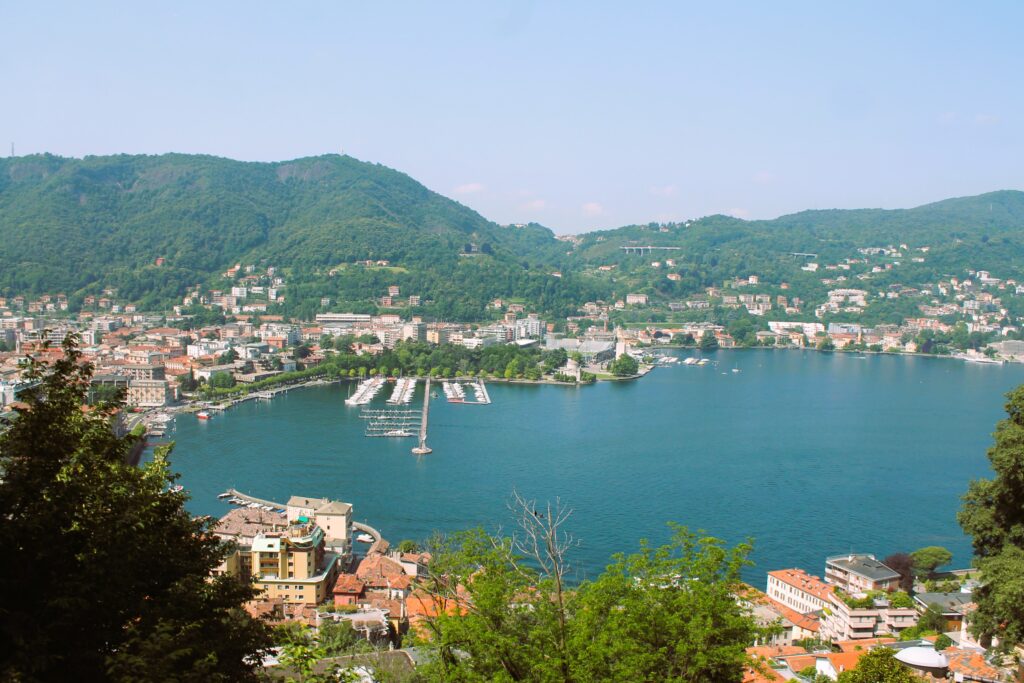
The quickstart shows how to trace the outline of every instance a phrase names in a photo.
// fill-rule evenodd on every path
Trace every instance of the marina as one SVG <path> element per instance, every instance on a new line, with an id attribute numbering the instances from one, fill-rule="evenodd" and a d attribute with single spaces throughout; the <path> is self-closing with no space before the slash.
<path id="1" fill-rule="evenodd" d="M 496 409 L 469 410 L 444 400 L 429 403 L 429 456 L 408 457 L 419 438 L 365 438 L 366 425 L 382 411 L 409 411 L 395 428 L 416 434 L 424 424 L 419 405 L 388 405 L 383 394 L 358 410 L 338 411 L 351 387 L 338 383 L 306 388 L 268 402 L 248 401 L 202 425 L 194 417 L 176 420 L 172 464 L 192 498 L 188 508 L 198 514 L 224 514 L 216 496 L 228 486 L 283 501 L 296 490 L 351 501 L 361 517 L 374 520 L 396 538 L 427 539 L 434 530 L 451 531 L 479 525 L 510 525 L 504 504 L 513 488 L 544 500 L 560 496 L 575 508 L 570 530 L 585 541 L 576 558 L 580 573 L 603 568 L 612 549 L 634 549 L 639 536 L 661 544 L 667 537 L 666 521 L 676 521 L 736 543 L 753 536 L 759 568 L 817 564 L 821 557 L 850 546 L 882 554 L 931 545 L 948 546 L 960 563 L 970 562 L 970 543 L 960 532 L 955 516 L 967 480 L 989 475 L 985 455 L 995 423 L 1003 416 L 1003 393 L 1024 381 L 1024 366 L 999 366 L 912 357 L 759 350 L 706 352 L 703 357 L 720 365 L 715 372 L 657 369 L 639 381 L 600 383 L 581 392 L 546 386 L 490 383 L 485 387 Z M 917 501 L 903 524 L 893 526 L 885 509 L 860 504 L 864 499 L 908 495 Z M 426 391 L 419 386 L 415 400 L 434 394 L 435 380 Z M 691 352 L 681 351 L 679 367 Z M 943 400 L 953 392 L 962 400 Z M 794 553 L 793 537 L 802 539 Z M 883 466 L 887 476 L 873 476 Z M 827 485 L 837 477 L 843 486 Z"/>
<path id="2" fill-rule="evenodd" d="M 444 381 L 442 387 L 446 398 L 449 403 L 465 404 L 472 405 L 486 405 L 491 403 L 491 399 L 484 383 L 481 379 L 467 382 L 451 381 Z M 468 399 L 466 392 L 467 388 L 473 395 Z"/>
<path id="3" fill-rule="evenodd" d="M 416 383 L 416 379 L 403 377 L 396 380 L 392 395 L 387 399 L 387 403 L 396 405 L 399 404 L 407 404 L 411 403 L 415 391 Z"/>
<path id="4" fill-rule="evenodd" d="M 345 400 L 346 405 L 364 405 L 370 403 L 381 390 L 386 382 L 386 378 L 382 377 L 374 377 L 369 379 L 361 381 L 352 395 Z"/>

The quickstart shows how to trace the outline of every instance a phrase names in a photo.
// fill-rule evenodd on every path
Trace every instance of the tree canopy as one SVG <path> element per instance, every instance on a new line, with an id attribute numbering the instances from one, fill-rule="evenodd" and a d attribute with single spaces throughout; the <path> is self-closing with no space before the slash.
<path id="1" fill-rule="evenodd" d="M 1007 417 L 997 424 L 994 444 L 988 451 L 988 457 L 995 474 L 993 479 L 972 480 L 965 495 L 958 519 L 964 531 L 972 537 L 976 565 L 981 569 L 984 583 L 973 593 L 978 607 L 972 618 L 972 627 L 977 635 L 986 638 L 998 635 L 1003 641 L 1012 643 L 1024 641 L 1024 556 L 1024 385 L 1009 393 L 1006 408 Z"/>
<path id="2" fill-rule="evenodd" d="M 30 363 L 25 376 L 39 383 L 20 395 L 24 404 L 10 428 L 0 438 L 0 520 L 0 545 L 5 551 L 0 569 L 0 679 L 28 681 L 73 677 L 83 680 L 251 681 L 268 642 L 268 629 L 241 609 L 254 595 L 253 587 L 227 577 L 209 578 L 226 551 L 211 533 L 211 519 L 193 517 L 184 509 L 185 494 L 168 490 L 176 477 L 169 472 L 167 449 L 157 452 L 152 462 L 138 469 L 125 463 L 135 439 L 114 434 L 121 406 L 104 402 L 83 410 L 92 370 L 81 358 L 73 337 L 64 342 L 65 357 L 50 364 Z"/>
<path id="3" fill-rule="evenodd" d="M 440 609 L 428 622 L 425 646 L 438 655 L 420 671 L 428 681 L 652 681 L 707 682 L 740 680 L 748 660 L 744 649 L 763 632 L 736 598 L 741 568 L 748 563 L 749 544 L 729 548 L 720 540 L 703 537 L 675 525 L 671 542 L 659 548 L 642 544 L 639 554 L 615 556 L 607 570 L 594 580 L 570 589 L 564 584 L 574 540 L 562 528 L 569 514 L 561 505 L 540 509 L 522 500 L 517 509 L 521 530 L 510 537 L 492 536 L 478 529 L 434 541 L 431 580 L 425 588 L 441 605 L 458 605 L 458 609 Z"/>

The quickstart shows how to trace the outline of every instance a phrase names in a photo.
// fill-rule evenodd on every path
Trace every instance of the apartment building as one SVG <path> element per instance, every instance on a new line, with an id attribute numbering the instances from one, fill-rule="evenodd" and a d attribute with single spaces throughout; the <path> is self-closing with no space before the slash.
<path id="1" fill-rule="evenodd" d="M 917 624 L 919 614 L 914 607 L 894 607 L 886 597 L 874 598 L 867 607 L 851 606 L 849 597 L 840 593 L 832 593 L 830 597 L 830 604 L 822 619 L 820 632 L 823 639 L 837 641 L 865 639 L 891 635 L 898 636 L 900 632 Z"/>
<path id="2" fill-rule="evenodd" d="M 769 572 L 766 593 L 772 599 L 801 614 L 806 614 L 824 609 L 829 606 L 829 597 L 835 588 L 826 584 L 818 577 L 807 574 L 803 569 L 784 569 Z"/>
<path id="3" fill-rule="evenodd" d="M 876 559 L 873 554 L 850 554 L 826 558 L 825 581 L 851 594 L 862 593 L 870 591 L 886 591 L 898 589 L 900 580 L 899 574 Z"/>

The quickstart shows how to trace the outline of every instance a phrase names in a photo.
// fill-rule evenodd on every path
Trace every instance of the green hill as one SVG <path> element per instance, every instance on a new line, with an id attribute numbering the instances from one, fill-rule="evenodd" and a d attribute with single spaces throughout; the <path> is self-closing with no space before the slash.
<path id="1" fill-rule="evenodd" d="M 66 159 L 47 155 L 0 160 L 0 290 L 9 293 L 92 293 L 104 286 L 117 286 L 120 297 L 155 305 L 178 299 L 189 285 L 209 280 L 236 263 L 258 263 L 287 269 L 290 284 L 300 286 L 339 265 L 369 259 L 389 261 L 408 271 L 401 276 L 428 297 L 466 302 L 462 308 L 480 309 L 485 296 L 512 296 L 524 290 L 540 296 L 551 278 L 541 267 L 557 244 L 550 231 L 536 226 L 513 228 L 498 226 L 468 208 L 435 193 L 405 175 L 385 167 L 335 155 L 277 163 L 247 163 L 212 157 L 171 154 L 160 156 L 121 156 Z M 325 295 L 373 286 L 357 298 L 369 301 L 387 284 L 380 273 L 346 270 L 335 285 L 326 285 Z M 165 260 L 162 268 L 152 265 L 159 256 Z M 558 294 L 546 297 L 557 307 Z M 473 291 L 457 292 L 462 285 Z"/>
<path id="2" fill-rule="evenodd" d="M 371 312 L 388 285 L 399 284 L 404 294 L 419 294 L 425 303 L 417 311 L 442 318 L 485 319 L 487 302 L 496 297 L 520 299 L 536 310 L 555 316 L 571 315 L 584 300 L 621 298 L 627 291 L 642 290 L 666 298 L 684 296 L 734 277 L 754 272 L 767 282 L 790 282 L 809 295 L 821 288 L 820 277 L 799 270 L 806 259 L 792 253 L 814 253 L 823 264 L 857 256 L 857 248 L 904 244 L 929 248 L 927 260 L 901 269 L 900 274 L 909 284 L 978 267 L 1024 281 L 1024 193 L 1011 190 L 948 200 L 906 210 L 879 209 L 807 211 L 768 221 L 748 221 L 713 215 L 689 223 L 637 225 L 580 235 L 575 244 L 556 240 L 551 230 L 535 224 L 520 227 L 500 226 L 392 169 L 335 154 L 275 163 L 248 163 L 207 156 L 173 154 L 158 156 L 115 156 L 68 159 L 45 155 L 0 160 L 0 294 L 67 293 L 73 303 L 114 286 L 120 299 L 149 308 L 168 307 L 196 283 L 219 289 L 230 285 L 220 274 L 237 263 L 276 267 L 287 280 L 285 313 L 307 317 L 320 310 L 320 297 L 329 296 L 335 306 Z M 634 243 L 680 247 L 660 257 L 675 259 L 676 282 L 650 267 L 651 258 L 625 254 L 619 247 Z M 355 267 L 366 259 L 390 261 L 391 270 Z M 597 265 L 617 265 L 615 272 L 597 271 Z"/>

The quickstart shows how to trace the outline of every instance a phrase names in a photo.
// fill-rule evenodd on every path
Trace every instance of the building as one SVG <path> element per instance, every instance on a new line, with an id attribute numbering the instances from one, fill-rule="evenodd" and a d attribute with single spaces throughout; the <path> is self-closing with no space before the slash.
<path id="1" fill-rule="evenodd" d="M 313 522 L 294 522 L 282 531 L 261 532 L 253 539 L 247 563 L 243 561 L 238 564 L 241 571 L 247 565 L 255 587 L 263 593 L 262 598 L 273 600 L 279 599 L 285 603 L 293 603 L 315 605 L 327 600 L 338 573 L 339 555 L 325 550 L 325 532 Z M 237 552 L 244 556 L 244 549 Z"/>
<path id="2" fill-rule="evenodd" d="M 826 558 L 825 580 L 846 592 L 853 594 L 871 591 L 886 591 L 898 589 L 901 575 L 880 562 L 871 554 L 852 554 L 836 556 Z"/>
<path id="3" fill-rule="evenodd" d="M 312 521 L 325 532 L 325 543 L 329 547 L 348 555 L 351 549 L 352 529 L 352 507 L 349 503 L 322 498 L 314 498 L 298 496 L 291 496 L 286 505 L 286 515 L 289 522 L 301 523 L 305 521 Z"/>
<path id="4" fill-rule="evenodd" d="M 835 591 L 829 597 L 830 605 L 823 615 L 821 623 L 821 637 L 826 640 L 836 641 L 866 639 L 889 635 L 896 636 L 904 630 L 917 624 L 918 614 L 914 607 L 895 607 L 887 597 L 863 598 L 857 599 Z"/>
<path id="5" fill-rule="evenodd" d="M 768 597 L 801 614 L 806 614 L 824 609 L 829 606 L 829 596 L 834 592 L 834 588 L 825 583 L 818 577 L 809 575 L 801 569 L 783 569 L 769 572 L 766 593 Z"/>
<path id="6" fill-rule="evenodd" d="M 648 296 L 645 294 L 632 293 L 626 295 L 625 303 L 628 305 L 647 305 L 648 301 Z"/>
<path id="7" fill-rule="evenodd" d="M 128 405 L 143 407 L 162 407 L 171 402 L 173 396 L 167 381 L 162 379 L 133 379 L 129 382 L 126 400 Z"/>

